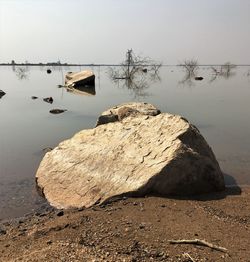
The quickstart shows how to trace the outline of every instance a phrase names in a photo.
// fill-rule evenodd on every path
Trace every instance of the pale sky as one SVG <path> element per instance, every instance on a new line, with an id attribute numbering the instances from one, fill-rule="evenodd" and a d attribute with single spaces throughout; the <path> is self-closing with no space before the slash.
<path id="1" fill-rule="evenodd" d="M 127 49 L 132 48 L 136 53 L 153 58 L 166 64 L 177 64 L 185 59 L 194 58 L 201 64 L 220 64 L 229 61 L 236 64 L 250 64 L 250 0 L 0 0 L 0 62 L 9 62 L 13 59 L 17 62 L 45 62 L 58 61 L 72 63 L 119 63 L 124 59 L 124 55 Z"/>

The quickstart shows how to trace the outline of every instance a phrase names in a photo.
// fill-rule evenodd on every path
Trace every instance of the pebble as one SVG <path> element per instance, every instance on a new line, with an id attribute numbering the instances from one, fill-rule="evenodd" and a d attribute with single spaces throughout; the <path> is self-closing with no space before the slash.
<path id="1" fill-rule="evenodd" d="M 7 233 L 6 230 L 0 228 L 0 235 L 5 235 Z"/>
<path id="2" fill-rule="evenodd" d="M 60 211 L 55 215 L 59 216 L 59 217 L 64 215 L 64 211 L 62 210 Z"/>

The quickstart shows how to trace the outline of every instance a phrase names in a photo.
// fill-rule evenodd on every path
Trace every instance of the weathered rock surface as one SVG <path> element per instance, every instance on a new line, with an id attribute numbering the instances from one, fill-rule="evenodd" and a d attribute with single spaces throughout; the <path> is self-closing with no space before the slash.
<path id="1" fill-rule="evenodd" d="M 65 75 L 65 83 L 66 87 L 73 87 L 86 85 L 90 85 L 94 86 L 95 84 L 95 76 L 93 72 L 89 70 L 83 70 L 85 71 L 75 72 L 70 72 Z"/>
<path id="2" fill-rule="evenodd" d="M 120 121 L 124 118 L 130 116 L 134 116 L 139 115 L 137 114 L 144 115 L 155 116 L 161 113 L 159 109 L 155 108 L 153 105 L 146 103 L 140 103 L 130 102 L 132 103 L 128 103 L 115 106 L 102 113 L 99 117 L 97 121 L 96 126 L 109 123 L 112 122 Z"/>
<path id="3" fill-rule="evenodd" d="M 88 207 L 96 203 L 101 203 L 114 197 L 122 195 L 135 196 L 141 196 L 151 193 L 165 195 L 189 195 L 224 190 L 224 180 L 219 166 L 211 149 L 197 129 L 181 116 L 162 113 L 151 105 L 144 103 L 135 104 L 127 104 L 113 108 L 105 112 L 104 115 L 117 115 L 117 121 L 99 125 L 95 128 L 79 132 L 74 137 L 59 144 L 59 146 L 47 153 L 41 163 L 36 175 L 38 185 L 49 202 L 57 208 Z"/>

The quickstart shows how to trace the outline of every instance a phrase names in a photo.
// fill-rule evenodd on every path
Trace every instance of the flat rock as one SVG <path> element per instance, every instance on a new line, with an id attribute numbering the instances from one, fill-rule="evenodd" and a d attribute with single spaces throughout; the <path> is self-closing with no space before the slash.
<path id="1" fill-rule="evenodd" d="M 84 71 L 76 72 L 68 72 L 65 76 L 65 86 L 68 87 L 72 87 L 88 85 L 93 86 L 95 85 L 95 76 L 93 72 L 89 70 L 82 70 Z"/>
<path id="2" fill-rule="evenodd" d="M 81 131 L 68 140 L 62 142 L 55 148 L 44 156 L 36 174 L 37 184 L 51 205 L 58 208 L 89 207 L 97 203 L 102 203 L 118 196 L 143 196 L 147 194 L 174 195 L 180 195 L 185 196 L 223 190 L 225 186 L 222 172 L 211 149 L 196 127 L 192 125 L 183 117 L 166 113 L 162 113 L 153 106 L 145 103 L 129 103 L 106 110 L 103 115 L 117 115 L 117 120 L 99 124 L 95 128 Z"/>

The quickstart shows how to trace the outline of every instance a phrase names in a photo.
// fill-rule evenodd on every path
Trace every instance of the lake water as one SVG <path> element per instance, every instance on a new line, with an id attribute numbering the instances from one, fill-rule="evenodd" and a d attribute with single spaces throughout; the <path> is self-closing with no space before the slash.
<path id="1" fill-rule="evenodd" d="M 97 118 L 100 113 L 110 107 L 120 103 L 131 101 L 143 101 L 151 103 L 158 107 L 162 112 L 168 112 L 181 115 L 197 126 L 212 148 L 226 177 L 226 184 L 250 185 L 250 84 L 249 67 L 237 67 L 227 76 L 215 76 L 209 67 L 200 67 L 198 75 L 205 78 L 201 81 L 190 80 L 184 81 L 185 73 L 181 67 L 162 67 L 159 72 L 159 77 L 154 77 L 147 73 L 135 83 L 127 86 L 123 79 L 113 83 L 109 76 L 107 67 L 94 66 L 90 68 L 96 75 L 95 95 L 91 94 L 74 94 L 56 86 L 63 83 L 64 76 L 67 71 L 79 71 L 87 68 L 81 67 L 62 68 L 64 67 L 51 68 L 52 74 L 46 74 L 47 67 L 0 67 L 0 88 L 7 93 L 0 100 L 0 219 L 19 216 L 32 211 L 42 206 L 46 202 L 37 193 L 35 185 L 35 173 L 44 154 L 44 149 L 49 147 L 53 148 L 61 141 L 71 137 L 80 130 L 94 127 Z M 68 109 L 63 114 L 54 115 L 48 112 L 53 108 Z M 44 97 L 53 97 L 54 101 L 51 105 L 43 101 Z M 36 100 L 31 99 L 31 96 L 38 96 Z"/>

